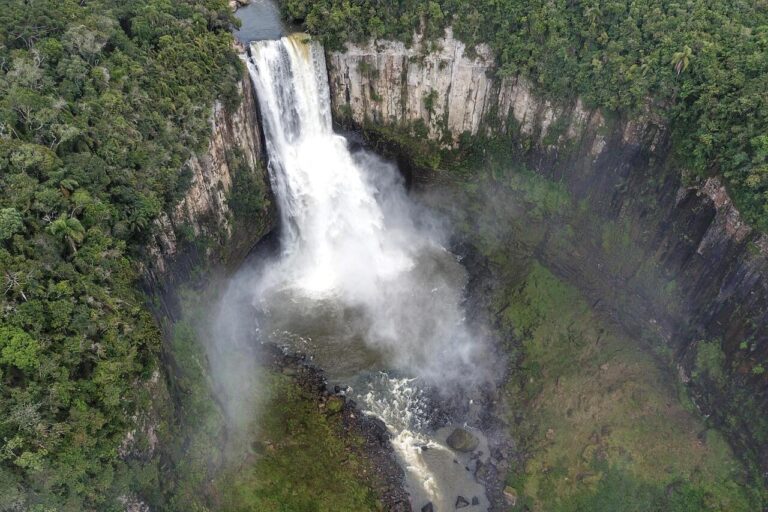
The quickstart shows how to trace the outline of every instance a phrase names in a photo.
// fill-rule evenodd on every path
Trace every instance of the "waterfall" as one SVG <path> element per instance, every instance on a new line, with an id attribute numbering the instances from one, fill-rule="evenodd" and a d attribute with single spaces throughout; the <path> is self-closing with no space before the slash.
<path id="1" fill-rule="evenodd" d="M 443 247 L 441 234 L 427 213 L 418 209 L 407 197 L 402 179 L 394 166 L 365 151 L 352 151 L 347 140 L 333 131 L 325 60 L 322 46 L 300 33 L 274 41 L 252 42 L 247 64 L 257 95 L 263 120 L 270 176 L 281 216 L 281 255 L 250 285 L 260 333 L 273 341 L 310 352 L 331 377 L 352 385 L 364 410 L 381 418 L 393 432 L 393 443 L 406 473 L 414 507 L 432 501 L 440 510 L 454 504 L 457 489 L 486 501 L 482 490 L 443 442 L 425 432 L 426 413 L 420 401 L 419 383 L 470 386 L 479 377 L 483 377 L 480 345 L 466 327 L 461 300 L 466 277 L 455 257 Z"/>
<path id="2" fill-rule="evenodd" d="M 284 228 L 282 244 L 291 268 L 297 272 L 292 277 L 293 284 L 320 296 L 335 291 L 351 296 L 373 291 L 377 282 L 396 275 L 414 266 L 407 247 L 385 227 L 382 209 L 347 148 L 346 140 L 332 132 L 329 94 L 322 48 L 317 43 L 305 43 L 301 34 L 279 40 L 253 43 L 249 66 L 261 105 L 265 126 L 270 169 Z"/>
<path id="3" fill-rule="evenodd" d="M 366 336 L 368 344 L 386 352 L 398 368 L 441 379 L 452 373 L 466 373 L 476 345 L 465 329 L 461 298 L 463 270 L 443 247 L 438 232 L 414 221 L 428 216 L 416 211 L 406 196 L 401 176 L 393 166 L 368 153 L 353 156 L 344 137 L 334 134 L 323 48 L 300 33 L 277 41 L 253 42 L 248 65 L 258 97 L 264 124 L 271 179 L 281 213 L 283 258 L 263 279 L 263 290 L 289 288 L 305 297 L 339 300 L 349 307 L 362 309 L 370 324 Z"/>

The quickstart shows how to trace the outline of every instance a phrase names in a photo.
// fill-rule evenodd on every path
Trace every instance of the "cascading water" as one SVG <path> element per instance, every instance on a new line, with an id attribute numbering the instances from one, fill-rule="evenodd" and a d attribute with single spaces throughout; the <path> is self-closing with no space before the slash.
<path id="1" fill-rule="evenodd" d="M 441 244 L 438 232 L 406 196 L 401 178 L 394 167 L 368 152 L 351 152 L 347 140 L 333 132 L 323 49 L 305 35 L 297 34 L 278 40 L 252 43 L 247 64 L 257 93 L 265 129 L 270 175 L 281 215 L 281 257 L 246 285 L 239 284 L 240 296 L 248 295 L 260 337 L 312 355 L 333 381 L 351 385 L 349 391 L 367 413 L 381 417 L 393 434 L 393 445 L 406 472 L 406 485 L 416 509 L 431 501 L 436 510 L 452 510 L 459 495 L 478 498 L 474 511 L 488 508 L 482 485 L 475 482 L 469 469 L 469 455 L 456 454 L 444 445 L 445 432 L 429 433 L 422 392 L 424 385 L 471 388 L 483 352 L 466 327 L 460 298 L 465 278 L 463 268 Z"/>

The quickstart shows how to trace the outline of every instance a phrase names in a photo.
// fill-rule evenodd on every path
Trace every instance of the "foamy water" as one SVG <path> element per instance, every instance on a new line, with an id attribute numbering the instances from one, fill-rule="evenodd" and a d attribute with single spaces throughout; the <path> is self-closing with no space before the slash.
<path id="1" fill-rule="evenodd" d="M 487 510 L 485 494 L 468 469 L 469 455 L 457 454 L 445 445 L 447 431 L 429 432 L 423 386 L 473 385 L 483 353 L 466 326 L 461 300 L 466 275 L 454 256 L 443 248 L 440 233 L 409 200 L 396 168 L 368 152 L 351 152 L 347 140 L 333 132 L 325 61 L 322 47 L 301 33 L 280 40 L 252 42 L 247 63 L 258 98 L 264 124 L 270 174 L 281 217 L 281 254 L 278 260 L 246 284 L 238 283 L 238 293 L 250 301 L 260 334 L 266 339 L 312 355 L 332 379 L 351 386 L 350 392 L 365 412 L 383 419 L 393 436 L 392 443 L 406 475 L 406 485 L 416 510 L 431 500 L 438 510 L 453 510 L 457 494 L 481 502 L 469 510 Z"/>

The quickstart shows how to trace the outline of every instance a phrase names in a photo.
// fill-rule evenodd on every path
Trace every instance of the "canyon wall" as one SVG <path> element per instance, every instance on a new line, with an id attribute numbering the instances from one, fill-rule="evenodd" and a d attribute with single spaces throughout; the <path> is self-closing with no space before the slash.
<path id="1" fill-rule="evenodd" d="M 275 219 L 266 164 L 263 158 L 262 136 L 255 93 L 246 72 L 239 86 L 242 101 L 234 111 L 228 112 L 219 102 L 215 105 L 211 118 L 211 138 L 206 153 L 193 157 L 187 162 L 185 171 L 190 174 L 190 184 L 183 198 L 168 212 L 163 213 L 156 222 L 154 233 L 146 247 L 144 276 L 151 291 L 163 293 L 185 281 L 193 267 L 201 264 L 208 268 L 223 265 L 230 267 L 237 265 L 257 242 L 274 227 Z M 252 195 L 247 199 L 259 202 L 258 212 L 250 211 L 248 218 L 238 214 L 232 200 L 237 185 L 243 187 L 248 184 L 249 190 L 239 190 Z"/>
<path id="2" fill-rule="evenodd" d="M 489 232 L 512 251 L 524 246 L 557 273 L 577 285 L 594 304 L 636 337 L 646 339 L 668 357 L 703 413 L 725 429 L 734 447 L 768 471 L 768 422 L 763 417 L 768 404 L 768 236 L 746 226 L 718 178 L 690 180 L 672 157 L 670 135 L 660 106 L 651 106 L 643 113 L 629 118 L 586 107 L 578 98 L 564 101 L 540 97 L 535 85 L 520 77 L 498 77 L 494 57 L 486 46 L 469 50 L 448 33 L 436 46 L 417 41 L 410 49 L 397 42 L 375 42 L 328 54 L 331 94 L 336 118 L 369 132 L 385 126 L 406 133 L 422 122 L 428 138 L 445 148 L 455 147 L 463 137 L 492 138 L 510 147 L 518 163 L 566 190 L 571 207 L 545 221 L 533 214 L 540 207 L 511 192 L 490 194 L 482 207 L 475 205 L 475 230 Z M 701 344 L 714 341 L 722 348 L 724 379 L 699 355 Z M 428 186 L 447 171 L 416 169 L 417 178 Z"/>
<path id="3" fill-rule="evenodd" d="M 557 105 L 536 96 L 532 84 L 520 77 L 497 78 L 494 56 L 487 46 L 481 45 L 469 51 L 464 44 L 453 38 L 449 28 L 445 38 L 438 41 L 437 49 L 429 52 L 417 36 L 413 47 L 407 48 L 403 43 L 389 41 L 372 43 L 366 46 L 348 45 L 346 52 L 333 52 L 328 59 L 332 99 L 336 113 L 350 118 L 360 126 L 366 121 L 382 124 L 425 122 L 430 138 L 455 143 L 462 134 L 497 134 L 515 130 L 528 135 L 535 133 L 542 140 L 555 121 L 567 118 L 570 124 L 567 136 L 573 138 L 580 134 L 590 116 L 578 99 L 573 105 Z"/>
<path id="4" fill-rule="evenodd" d="M 155 222 L 154 230 L 144 249 L 142 268 L 143 285 L 151 300 L 151 307 L 163 332 L 164 343 L 158 368 L 148 380 L 137 384 L 145 388 L 153 401 L 133 418 L 134 428 L 127 433 L 118 449 L 121 458 L 149 465 L 160 459 L 172 433 L 168 426 L 177 422 L 178 394 L 185 392 L 177 390 L 178 365 L 173 361 L 176 356 L 169 347 L 175 323 L 183 313 L 177 294 L 184 287 L 205 286 L 205 281 L 221 269 L 225 271 L 238 265 L 259 240 L 274 228 L 275 216 L 266 167 L 262 152 L 262 137 L 255 95 L 248 74 L 244 73 L 240 84 L 241 102 L 235 110 L 229 112 L 218 102 L 211 112 L 211 136 L 206 153 L 191 157 L 183 171 L 188 174 L 190 182 L 183 197 L 168 211 L 163 213 Z M 144 511 L 150 508 L 139 496 L 127 495 L 118 497 L 126 511 Z"/>

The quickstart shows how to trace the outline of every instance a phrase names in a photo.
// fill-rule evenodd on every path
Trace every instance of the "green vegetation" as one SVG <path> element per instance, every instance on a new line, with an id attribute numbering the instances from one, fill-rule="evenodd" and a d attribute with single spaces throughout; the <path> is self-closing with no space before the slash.
<path id="1" fill-rule="evenodd" d="M 167 441 L 166 453 L 170 463 L 162 475 L 162 486 L 155 481 L 141 490 L 157 509 L 172 512 L 205 511 L 316 512 L 335 512 L 380 510 L 374 489 L 378 484 L 375 473 L 362 450 L 362 440 L 342 428 L 341 420 L 342 400 L 337 397 L 322 402 L 317 392 L 303 383 L 298 371 L 279 372 L 262 369 L 254 380 L 254 414 L 236 425 L 228 424 L 211 389 L 205 351 L 201 342 L 207 331 L 208 305 L 216 299 L 216 287 L 205 290 L 182 289 L 182 316 L 173 326 L 170 355 L 178 422 L 172 425 Z"/>
<path id="2" fill-rule="evenodd" d="M 437 99 L 438 95 L 437 90 L 431 90 L 430 92 L 424 95 L 424 105 L 431 119 L 434 114 L 435 110 L 435 103 Z"/>
<path id="3" fill-rule="evenodd" d="M 644 346 L 618 335 L 599 318 L 574 288 L 565 284 L 536 262 L 526 273 L 503 277 L 513 284 L 498 291 L 493 308 L 500 312 L 501 327 L 523 342 L 519 368 L 505 391 L 511 422 L 519 410 L 529 411 L 517 428 L 530 455 L 526 467 L 513 470 L 508 480 L 521 498 L 520 508 L 528 504 L 534 510 L 563 512 L 656 511 L 749 511 L 761 509 L 761 492 L 745 483 L 748 477 L 718 432 L 710 430 L 678 401 L 676 386 Z"/>
<path id="4" fill-rule="evenodd" d="M 725 371 L 726 367 L 725 354 L 722 350 L 719 341 L 706 341 L 699 344 L 697 350 L 694 371 L 691 376 L 696 379 L 706 376 L 720 386 L 724 385 L 726 381 Z"/>
<path id="5" fill-rule="evenodd" d="M 361 440 L 341 434 L 340 401 L 330 401 L 325 410 L 320 409 L 316 397 L 282 375 L 270 375 L 268 387 L 271 392 L 272 399 L 262 412 L 254 443 L 254 453 L 239 466 L 224 472 L 220 478 L 221 511 L 231 512 L 256 510 L 266 512 L 301 512 L 311 510 L 319 512 L 350 512 L 379 510 L 380 506 L 369 482 L 374 476 L 373 470 L 359 452 Z"/>
<path id="6" fill-rule="evenodd" d="M 428 129 L 425 123 L 420 120 L 407 127 L 399 127 L 392 125 L 381 125 L 371 122 L 366 123 L 364 130 L 365 137 L 375 146 L 382 144 L 379 149 L 384 153 L 393 151 L 408 155 L 415 166 L 427 169 L 437 169 L 442 163 L 446 152 L 442 150 L 438 144 L 427 137 Z M 349 123 L 349 116 L 343 116 L 342 123 Z"/>
<path id="7" fill-rule="evenodd" d="M 247 224 L 253 224 L 257 218 L 262 216 L 268 202 L 267 192 L 264 188 L 264 184 L 259 175 L 251 170 L 241 151 L 236 148 L 228 152 L 227 158 L 233 178 L 231 190 L 228 200 L 228 204 L 232 212 L 235 221 Z"/>
<path id="8" fill-rule="evenodd" d="M 162 476 L 164 483 L 156 488 L 142 489 L 144 497 L 153 496 L 152 506 L 174 512 L 207 510 L 207 497 L 209 484 L 223 463 L 225 447 L 222 440 L 226 438 L 224 417 L 211 390 L 208 367 L 205 351 L 200 339 L 200 323 L 206 318 L 204 306 L 207 300 L 213 300 L 208 294 L 181 289 L 182 315 L 172 327 L 169 353 L 173 393 L 177 403 L 176 418 L 167 437 L 165 451 L 170 463 L 167 471 Z"/>
<path id="9" fill-rule="evenodd" d="M 431 39 L 438 37 L 446 25 L 452 25 L 457 36 L 470 45 L 481 42 L 489 43 L 498 57 L 501 75 L 521 74 L 534 80 L 540 92 L 556 99 L 583 97 L 587 104 L 633 115 L 651 103 L 671 119 L 676 141 L 674 148 L 682 164 L 699 176 L 724 175 L 735 200 L 749 221 L 768 231 L 768 107 L 764 89 L 768 79 L 768 5 L 764 2 L 738 0 L 730 2 L 641 0 L 630 2 L 615 0 L 575 2 L 558 1 L 488 0 L 469 2 L 458 0 L 404 1 L 396 2 L 329 0 L 286 0 L 283 4 L 287 16 L 304 21 L 308 31 L 319 35 L 328 48 L 340 49 L 346 41 L 360 41 L 372 37 L 411 41 L 414 30 L 420 29 Z"/>
<path id="10" fill-rule="evenodd" d="M 0 510 L 120 510 L 116 498 L 152 480 L 151 470 L 118 457 L 118 447 L 132 426 L 132 416 L 148 408 L 150 398 L 144 382 L 154 373 L 161 336 L 137 288 L 137 259 L 158 214 L 184 192 L 183 165 L 193 152 L 205 147 L 210 130 L 208 120 L 211 104 L 218 97 L 231 107 L 237 103 L 236 84 L 242 69 L 231 47 L 231 15 L 225 0 L 129 0 L 124 2 L 60 0 L 6 1 L 0 10 L 0 276 L 3 292 L 0 308 Z"/>

